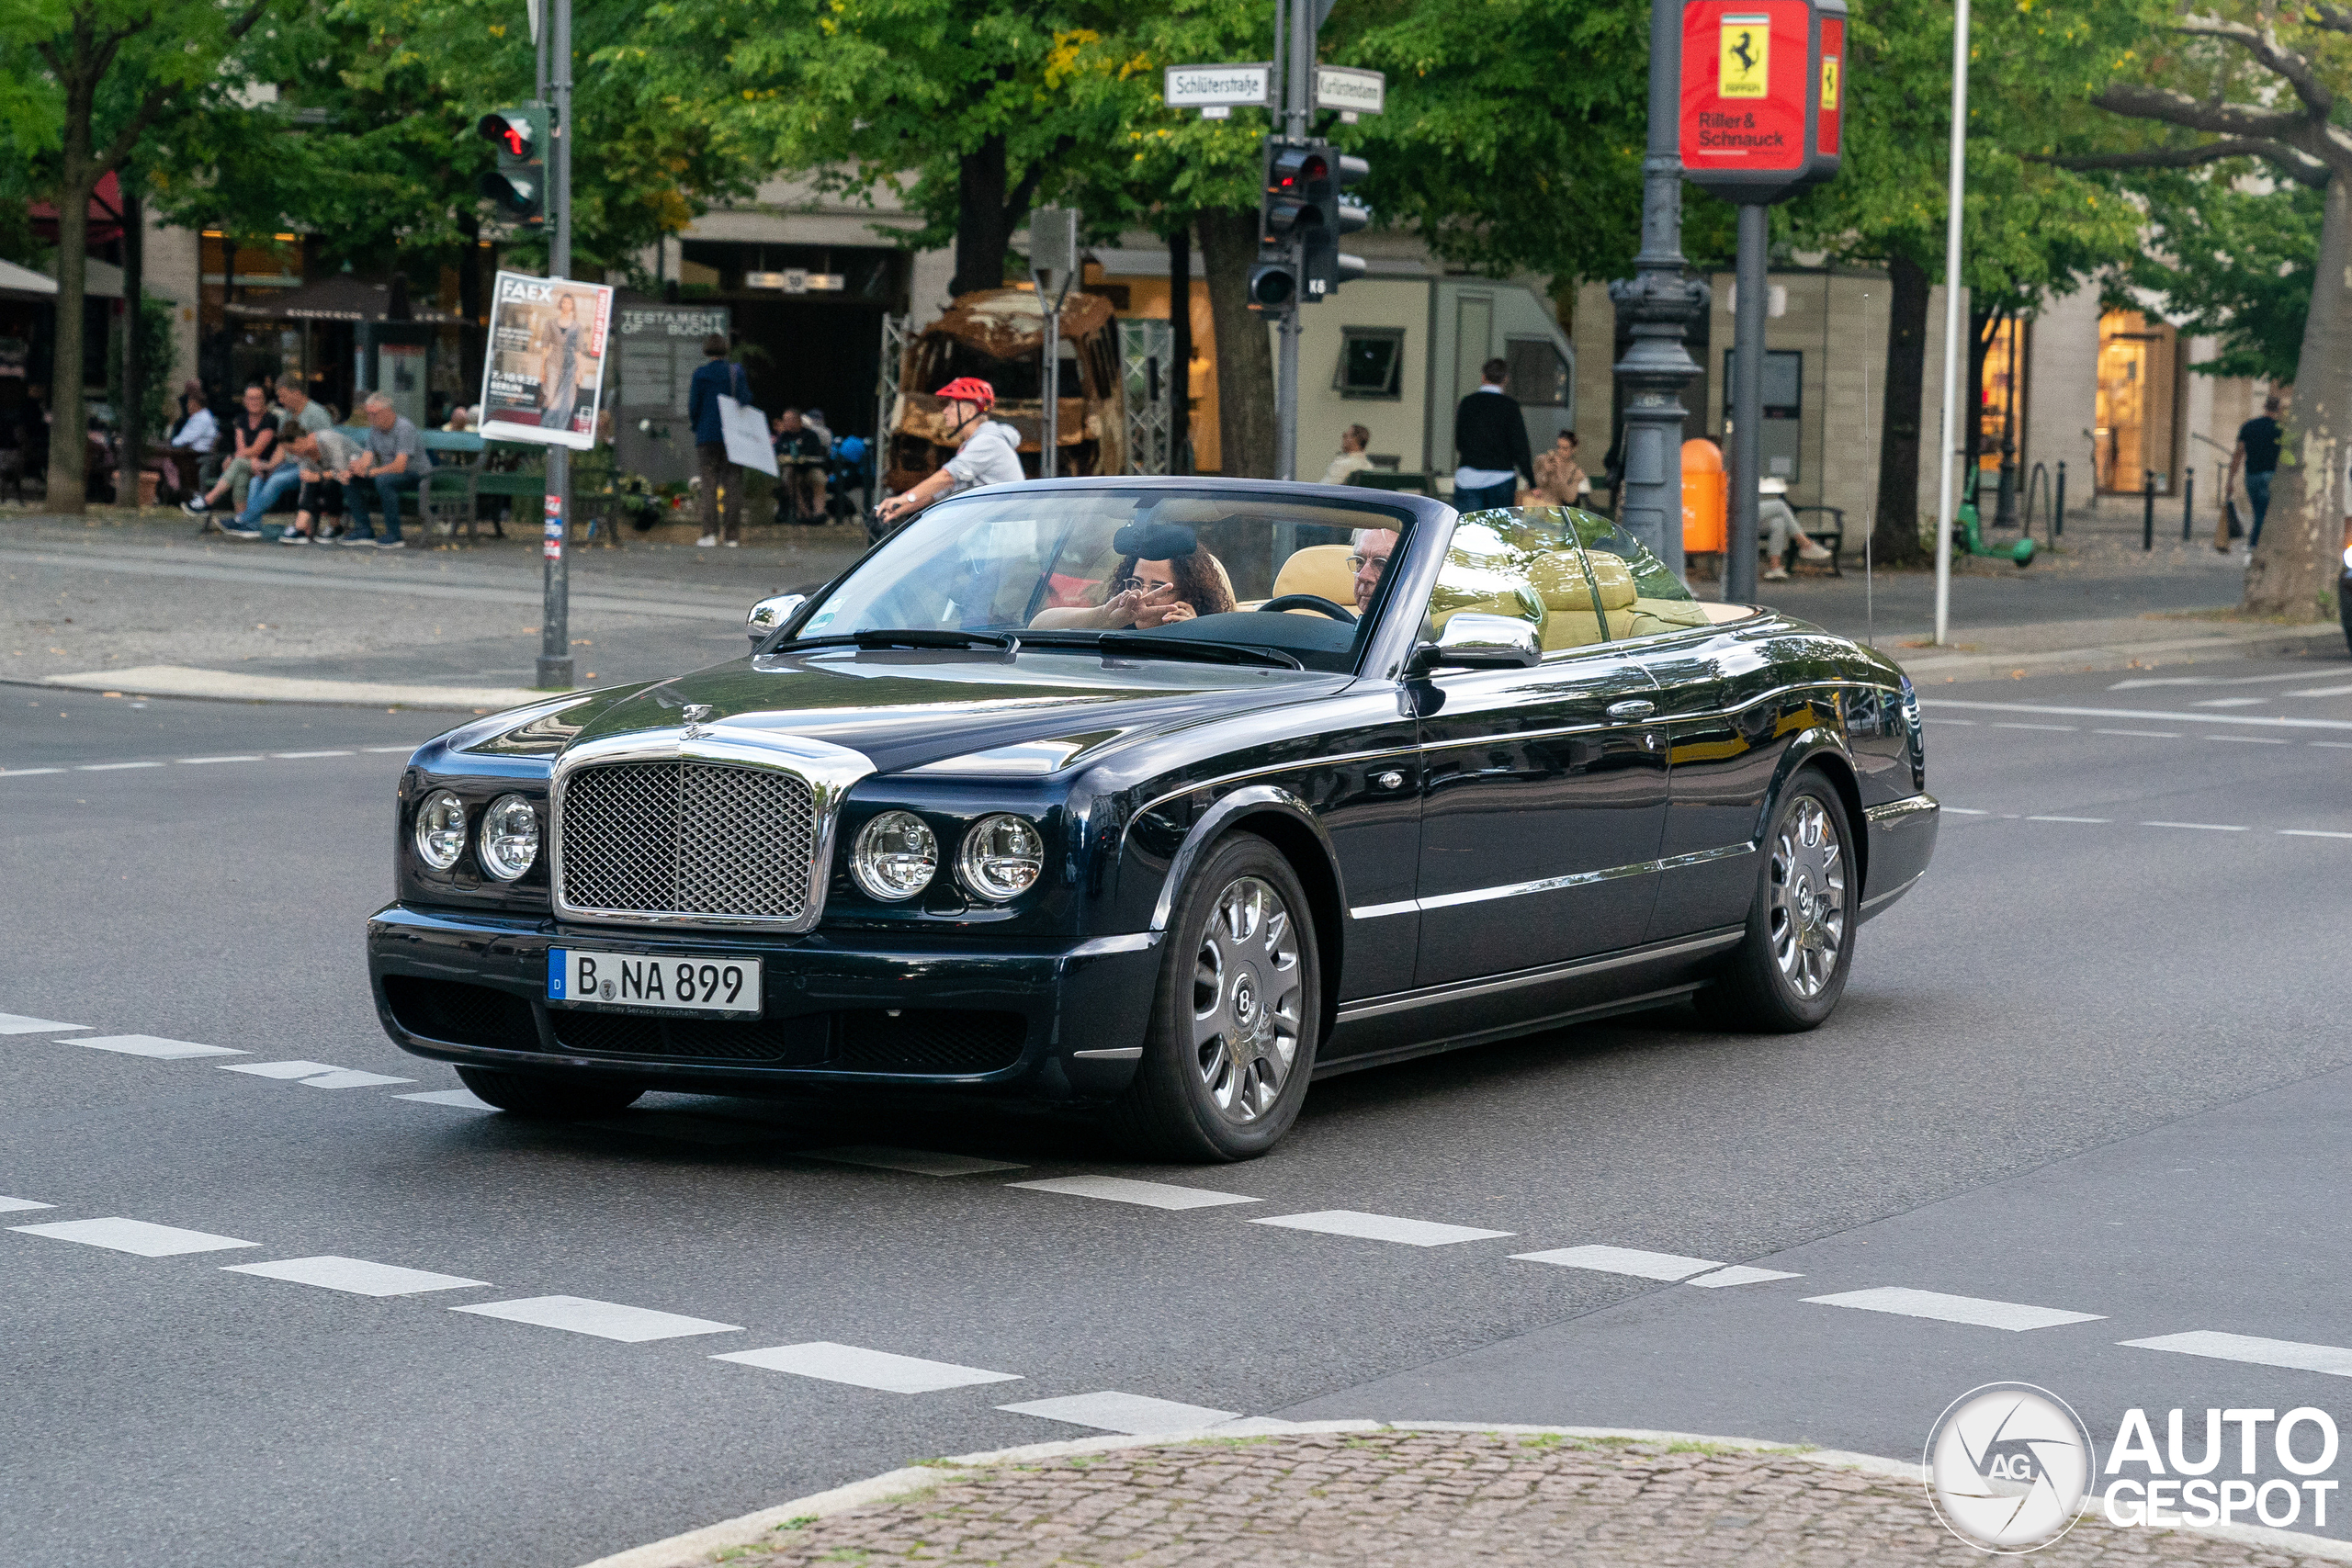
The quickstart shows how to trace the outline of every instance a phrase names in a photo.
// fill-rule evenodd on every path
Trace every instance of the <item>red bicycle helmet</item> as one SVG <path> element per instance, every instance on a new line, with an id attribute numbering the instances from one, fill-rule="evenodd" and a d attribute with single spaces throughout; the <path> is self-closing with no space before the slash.
<path id="1" fill-rule="evenodd" d="M 976 403 L 982 411 L 991 410 L 996 400 L 995 391 L 989 383 L 975 377 L 963 377 L 951 381 L 940 389 L 935 395 L 944 400 Z"/>

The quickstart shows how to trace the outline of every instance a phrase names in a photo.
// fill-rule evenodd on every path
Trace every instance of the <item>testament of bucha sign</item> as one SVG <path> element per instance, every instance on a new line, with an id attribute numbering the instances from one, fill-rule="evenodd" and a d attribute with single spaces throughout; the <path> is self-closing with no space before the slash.
<path id="1" fill-rule="evenodd" d="M 1688 180 L 1734 203 L 1770 204 L 1835 175 L 1839 164 L 1846 7 L 1844 0 L 1685 0 L 1680 81 L 1680 159 Z"/>

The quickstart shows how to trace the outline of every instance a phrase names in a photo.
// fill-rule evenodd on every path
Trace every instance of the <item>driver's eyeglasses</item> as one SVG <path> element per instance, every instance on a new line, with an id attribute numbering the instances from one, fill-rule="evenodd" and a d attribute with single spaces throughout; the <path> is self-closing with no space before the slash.
<path id="1" fill-rule="evenodd" d="M 1146 580 L 1134 576 L 1127 576 L 1114 580 L 1111 585 L 1112 593 L 1116 593 L 1139 591 L 1147 587 Z"/>
<path id="2" fill-rule="evenodd" d="M 1351 553 L 1346 558 L 1348 565 L 1352 571 L 1362 573 L 1368 566 L 1375 578 L 1383 574 L 1388 562 L 1387 556 L 1369 556 L 1360 553 Z"/>

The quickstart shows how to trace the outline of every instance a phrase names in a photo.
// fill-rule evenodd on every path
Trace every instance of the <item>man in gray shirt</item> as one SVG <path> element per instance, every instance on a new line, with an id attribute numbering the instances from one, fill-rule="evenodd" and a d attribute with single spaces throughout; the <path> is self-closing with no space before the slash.
<path id="1" fill-rule="evenodd" d="M 369 395 L 363 406 L 368 431 L 366 448 L 352 462 L 345 497 L 352 525 L 340 543 L 348 547 L 404 548 L 400 523 L 401 492 L 418 486 L 432 466 L 414 423 L 397 412 L 390 398 L 379 392 Z M 385 515 L 384 536 L 379 542 L 374 536 L 370 504 L 380 504 Z"/>

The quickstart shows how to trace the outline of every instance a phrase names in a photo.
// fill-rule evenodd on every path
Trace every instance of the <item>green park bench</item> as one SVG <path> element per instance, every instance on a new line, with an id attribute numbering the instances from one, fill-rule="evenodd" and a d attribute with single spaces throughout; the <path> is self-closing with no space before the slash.
<path id="1" fill-rule="evenodd" d="M 419 487 L 401 495 L 403 516 L 413 515 L 435 531 L 453 537 L 461 526 L 467 537 L 477 538 L 482 498 L 508 499 L 517 518 L 535 521 L 543 509 L 547 483 L 542 470 L 496 471 L 484 467 L 490 446 L 478 432 L 423 431 L 420 438 L 435 465 Z M 366 427 L 341 426 L 342 433 L 364 446 L 368 433 Z M 499 519 L 491 519 L 494 536 L 504 537 Z"/>

